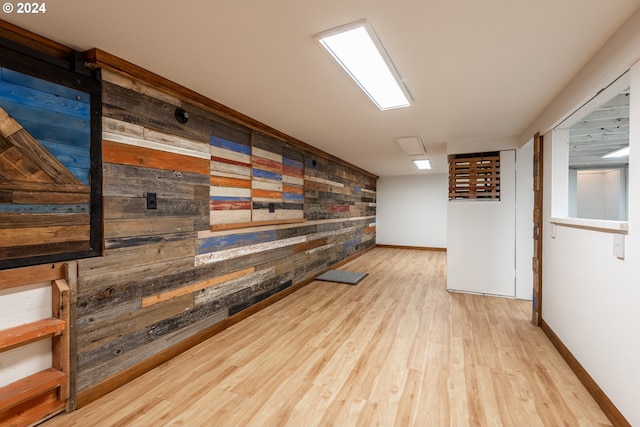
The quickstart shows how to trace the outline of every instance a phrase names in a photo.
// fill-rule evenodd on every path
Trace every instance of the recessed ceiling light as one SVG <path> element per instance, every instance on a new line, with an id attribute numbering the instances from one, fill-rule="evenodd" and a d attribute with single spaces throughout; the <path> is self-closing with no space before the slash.
<path id="1" fill-rule="evenodd" d="M 618 158 L 625 157 L 629 156 L 630 150 L 630 148 L 631 147 L 627 146 L 609 153 L 601 157 L 604 158 Z"/>
<path id="2" fill-rule="evenodd" d="M 413 136 L 411 137 L 407 137 L 395 138 L 396 142 L 404 153 L 410 156 L 415 156 L 427 154 L 426 153 L 423 142 L 419 136 Z"/>
<path id="3" fill-rule="evenodd" d="M 410 96 L 398 73 L 370 24 L 365 20 L 361 20 L 313 36 L 331 55 L 381 110 L 395 109 L 410 106 Z"/>
<path id="4" fill-rule="evenodd" d="M 423 170 L 427 170 L 431 169 L 430 159 L 424 159 L 422 160 L 413 160 L 414 163 L 418 169 Z"/>

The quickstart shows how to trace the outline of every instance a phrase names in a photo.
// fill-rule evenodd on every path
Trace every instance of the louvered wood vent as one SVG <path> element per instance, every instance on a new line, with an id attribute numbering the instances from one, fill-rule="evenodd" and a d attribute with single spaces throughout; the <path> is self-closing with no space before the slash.
<path id="1" fill-rule="evenodd" d="M 500 152 L 489 152 L 487 153 L 461 154 L 449 155 L 449 200 L 464 200 L 468 199 L 481 200 L 500 200 Z"/>

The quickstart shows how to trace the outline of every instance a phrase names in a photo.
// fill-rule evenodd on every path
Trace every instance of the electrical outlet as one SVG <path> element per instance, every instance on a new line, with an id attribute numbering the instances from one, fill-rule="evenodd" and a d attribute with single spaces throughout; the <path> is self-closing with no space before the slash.
<path id="1" fill-rule="evenodd" d="M 146 198 L 146 208 L 149 209 L 157 209 L 157 197 L 156 193 L 147 193 Z"/>

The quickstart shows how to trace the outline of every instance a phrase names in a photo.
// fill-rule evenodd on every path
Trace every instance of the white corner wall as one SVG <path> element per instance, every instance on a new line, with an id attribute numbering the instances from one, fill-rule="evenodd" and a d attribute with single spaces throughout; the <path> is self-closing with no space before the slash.
<path id="1" fill-rule="evenodd" d="M 449 245 L 447 255 L 447 286 L 449 290 L 511 297 L 515 297 L 516 258 L 515 254 L 516 242 L 516 197 L 515 150 L 500 151 L 500 201 L 463 200 L 448 202 L 447 240 Z"/>
<path id="2" fill-rule="evenodd" d="M 551 237 L 548 219 L 567 194 L 566 181 L 560 186 L 555 178 L 559 171 L 558 165 L 553 163 L 553 151 L 564 151 L 564 142 L 549 132 L 545 137 L 544 207 L 543 260 L 542 317 L 628 421 L 633 425 L 640 425 L 640 362 L 640 280 L 640 168 L 640 63 L 636 63 L 631 69 L 630 144 L 631 148 L 629 175 L 629 231 L 625 238 L 625 259 L 618 259 L 613 254 L 614 233 L 561 226 L 556 227 L 556 238 Z M 636 49 L 640 56 L 640 45 Z"/>
<path id="3" fill-rule="evenodd" d="M 437 248 L 447 248 L 447 218 L 448 176 L 444 174 L 427 174 L 425 175 L 397 176 L 380 177 L 377 184 L 377 216 L 376 243 L 381 244 Z"/>
<path id="4" fill-rule="evenodd" d="M 533 273 L 532 268 L 533 248 L 533 215 L 534 203 L 533 180 L 533 140 L 516 151 L 516 248 L 516 286 L 515 297 L 519 299 L 533 300 Z"/>

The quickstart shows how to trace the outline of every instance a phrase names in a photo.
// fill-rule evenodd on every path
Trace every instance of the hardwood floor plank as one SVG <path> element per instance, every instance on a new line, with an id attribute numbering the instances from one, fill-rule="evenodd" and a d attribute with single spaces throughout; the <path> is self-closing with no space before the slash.
<path id="1" fill-rule="evenodd" d="M 311 426 L 534 426 L 567 425 L 612 426 L 540 329 L 530 325 L 530 302 L 446 292 L 446 252 L 385 248 L 377 248 L 343 266 L 343 270 L 369 272 L 369 276 L 356 286 L 316 281 L 224 331 L 143 376 L 79 410 L 48 421 L 46 427 L 85 425 L 99 426 L 128 425 Z"/>

